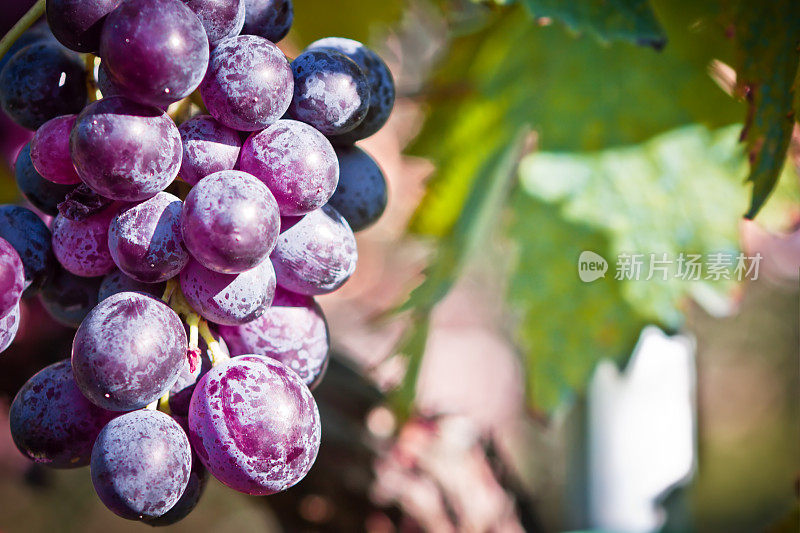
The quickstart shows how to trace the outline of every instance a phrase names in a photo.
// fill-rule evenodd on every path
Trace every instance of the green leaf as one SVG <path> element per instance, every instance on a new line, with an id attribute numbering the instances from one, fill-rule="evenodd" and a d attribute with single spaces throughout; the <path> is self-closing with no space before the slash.
<path id="1" fill-rule="evenodd" d="M 715 22 L 718 13 L 688 2 L 657 2 L 656 7 L 670 41 L 662 53 L 620 42 L 600 47 L 593 38 L 571 36 L 561 28 L 537 26 L 518 6 L 490 15 L 480 32 L 456 38 L 428 86 L 429 117 L 411 152 L 434 160 L 438 168 L 412 221 L 411 231 L 432 236 L 446 234 L 458 218 L 475 178 L 495 155 L 503 150 L 520 126 L 529 125 L 538 132 L 540 146 L 546 150 L 593 150 L 640 142 L 668 129 L 699 121 L 714 128 L 738 121 L 742 109 L 704 73 L 711 58 L 730 61 L 734 51 Z"/>
<path id="2" fill-rule="evenodd" d="M 387 28 L 399 20 L 402 15 L 406 3 L 402 0 L 385 0 L 374 2 L 365 2 L 361 0 L 294 0 L 294 23 L 292 29 L 292 40 L 302 47 L 313 41 L 324 37 L 333 36 L 347 37 L 368 43 L 376 33 L 385 32 Z"/>
<path id="3" fill-rule="evenodd" d="M 659 50 L 666 44 L 666 36 L 647 0 L 590 0 L 567 2 L 560 0 L 521 0 L 534 17 L 547 17 L 562 21 L 567 27 L 577 32 L 586 31 L 603 41 L 607 42 L 619 40 L 652 47 Z"/>
<path id="4" fill-rule="evenodd" d="M 748 154 L 751 164 L 747 180 L 753 183 L 752 201 L 745 217 L 752 218 L 756 216 L 775 186 L 784 163 L 796 117 L 796 112 L 800 110 L 800 93 L 797 89 L 800 77 L 800 3 L 794 0 L 775 0 L 771 1 L 739 1 L 735 7 L 735 34 L 738 54 L 737 67 L 739 91 L 746 97 L 748 103 L 747 120 L 742 135 L 747 145 Z"/>
<path id="5" fill-rule="evenodd" d="M 519 314 L 519 340 L 525 354 L 531 404 L 548 410 L 573 390 L 582 391 L 597 361 L 606 357 L 619 360 L 629 354 L 645 322 L 673 328 L 682 324 L 681 308 L 688 294 L 725 296 L 733 282 L 692 281 L 676 279 L 672 270 L 665 281 L 658 275 L 645 282 L 649 253 L 664 254 L 674 261 L 681 252 L 702 254 L 738 252 L 738 221 L 747 196 L 738 179 L 747 162 L 738 141 L 737 125 L 712 132 L 698 125 L 668 132 L 642 144 L 583 154 L 557 153 L 537 153 L 525 158 L 520 165 L 521 188 L 512 206 L 514 217 L 509 230 L 518 254 L 511 278 L 509 300 Z M 610 266 L 604 278 L 584 284 L 578 277 L 578 256 L 587 249 L 605 258 Z M 615 281 L 615 264 L 620 253 L 641 253 L 646 255 L 642 280 Z"/>

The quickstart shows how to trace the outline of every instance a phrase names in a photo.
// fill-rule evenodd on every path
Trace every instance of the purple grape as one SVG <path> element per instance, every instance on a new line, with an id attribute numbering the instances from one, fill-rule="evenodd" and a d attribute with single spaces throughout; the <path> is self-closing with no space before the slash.
<path id="1" fill-rule="evenodd" d="M 17 334 L 20 322 L 20 307 L 18 304 L 10 313 L 0 320 L 0 353 L 6 350 L 13 342 Z"/>
<path id="2" fill-rule="evenodd" d="M 0 101 L 3 111 L 16 123 L 28 129 L 35 130 L 49 120 L 55 117 L 79 112 L 87 101 L 87 89 L 83 62 L 78 55 L 65 49 L 53 41 L 43 40 L 29 45 L 19 50 L 0 71 Z"/>
<path id="3" fill-rule="evenodd" d="M 72 131 L 70 142 L 72 158 L 78 174 L 86 184 L 98 193 L 108 198 L 125 201 L 141 201 L 153 196 L 167 187 L 177 175 L 181 165 L 182 149 L 180 134 L 172 119 L 164 112 L 155 107 L 138 104 L 123 97 L 109 97 L 92 103 L 81 112 Z"/>
<path id="4" fill-rule="evenodd" d="M 96 438 L 104 426 L 118 414 L 98 407 L 85 398 L 76 385 L 69 358 L 48 366 L 29 379 L 18 392 L 11 406 L 9 415 L 12 438 L 18 449 L 31 460 L 55 468 L 74 468 L 88 465 Z"/>
<path id="5" fill-rule="evenodd" d="M 49 120 L 38 129 L 30 144 L 30 155 L 32 163 L 41 176 L 55 183 L 65 185 L 79 184 L 81 181 L 72 163 L 69 145 L 70 133 L 76 119 L 76 115 L 67 115 Z"/>
<path id="6" fill-rule="evenodd" d="M 188 415 L 189 406 L 192 394 L 199 379 L 209 371 L 212 367 L 211 354 L 204 339 L 199 337 L 200 360 L 196 362 L 194 370 L 192 370 L 188 357 L 182 369 L 176 382 L 170 390 L 169 404 L 172 414 L 184 417 Z M 219 338 L 219 347 L 223 354 L 230 355 L 228 347 L 224 339 Z"/>
<path id="7" fill-rule="evenodd" d="M 112 296 L 121 292 L 135 292 L 160 299 L 164 292 L 165 288 L 165 283 L 158 283 L 152 284 L 139 282 L 129 277 L 119 270 L 115 270 L 103 278 L 99 290 L 98 301 L 102 301 Z"/>
<path id="8" fill-rule="evenodd" d="M 18 156 L 15 165 L 15 176 L 18 188 L 25 198 L 36 208 L 47 215 L 54 216 L 58 213 L 58 204 L 64 201 L 67 195 L 75 189 L 78 185 L 59 185 L 43 178 L 35 169 L 30 158 L 30 142 L 23 147 Z"/>
<path id="9" fill-rule="evenodd" d="M 202 98 L 210 114 L 222 124 L 240 131 L 253 131 L 262 129 L 278 120 L 286 112 L 292 99 L 293 81 L 291 68 L 282 51 L 268 40 L 253 35 L 244 35 L 222 41 L 212 53 L 207 74 L 200 87 Z"/>
<path id="10" fill-rule="evenodd" d="M 80 221 L 71 220 L 60 214 L 54 219 L 52 244 L 54 253 L 60 264 L 68 271 L 78 276 L 89 277 L 102 276 L 111 272 L 115 267 L 108 245 L 108 232 L 110 223 L 117 210 L 116 205 Z"/>
<path id="11" fill-rule="evenodd" d="M 29 286 L 34 289 L 40 287 L 56 264 L 51 243 L 51 232 L 41 219 L 32 211 L 24 207 L 9 205 L 0 205 L 0 237 L 9 242 L 17 252 L 22 261 L 25 272 L 26 290 Z"/>
<path id="12" fill-rule="evenodd" d="M 329 141 L 318 131 L 306 124 L 292 120 L 280 120 L 261 132 L 255 133 L 245 141 L 241 153 L 239 169 L 252 174 L 264 182 L 271 191 L 278 203 L 282 216 L 296 216 L 308 213 L 324 205 L 334 193 L 338 182 L 339 170 L 335 151 Z"/>
<path id="13" fill-rule="evenodd" d="M 292 118 L 309 124 L 326 135 L 339 135 L 350 131 L 363 121 L 369 108 L 370 96 L 370 88 L 367 76 L 354 61 L 338 51 L 327 49 L 305 51 L 293 61 L 291 65 L 294 77 L 294 92 L 292 101 L 288 111 Z"/>
<path id="14" fill-rule="evenodd" d="M 243 34 L 255 35 L 265 38 L 274 43 L 280 42 L 288 33 L 293 23 L 294 12 L 292 0 L 244 0 L 246 12 Z"/>
<path id="15" fill-rule="evenodd" d="M 242 142 L 237 132 L 217 122 L 213 117 L 206 115 L 200 115 L 185 122 L 179 127 L 183 148 L 183 157 L 180 172 L 181 178 L 193 186 L 203 178 L 215 172 L 234 169 L 238 160 Z"/>
<path id="16" fill-rule="evenodd" d="M 205 267 L 220 273 L 237 274 L 253 268 L 268 258 L 275 245 L 280 229 L 280 217 L 278 205 L 269 189 L 260 181 L 251 175 L 240 171 L 229 170 L 215 173 L 202 179 L 187 195 L 183 208 L 182 228 L 184 240 L 193 257 Z"/>
<path id="17" fill-rule="evenodd" d="M 230 488 L 252 495 L 266 495 L 282 491 L 296 484 L 307 474 L 315 460 L 319 449 L 321 432 L 319 414 L 316 403 L 309 389 L 295 373 L 279 362 L 262 356 L 248 355 L 232 359 L 214 368 L 199 381 L 191 401 L 189 417 L 190 438 L 196 452 L 202 462 L 217 479 Z"/>
<path id="18" fill-rule="evenodd" d="M 97 405 L 115 411 L 139 409 L 160 398 L 175 382 L 187 356 L 187 338 L 181 320 L 175 312 L 162 302 L 139 293 L 123 292 L 103 300 L 91 311 L 77 331 L 72 348 L 72 363 L 76 381 L 83 394 Z"/>
<path id="19" fill-rule="evenodd" d="M 352 230 L 356 232 L 367 228 L 380 218 L 384 211 L 388 202 L 387 191 L 387 182 L 381 169 L 371 156 L 360 148 L 353 146 L 336 146 L 336 152 L 339 163 L 339 179 L 336 191 L 329 201 L 329 205 L 333 207 L 346 219 Z"/>
<path id="20" fill-rule="evenodd" d="M 189 255 L 184 246 L 181 231 L 181 211 L 184 205 L 179 198 L 166 192 L 162 192 L 143 202 L 124 209 L 115 216 L 110 225 L 108 236 L 108 244 L 112 258 L 119 269 L 135 280 L 146 283 L 156 283 L 165 281 L 177 275 L 189 261 Z"/>
<path id="21" fill-rule="evenodd" d="M 124 96 L 124 92 L 117 87 L 111 79 L 105 66 L 104 62 L 101 61 L 97 71 L 97 87 L 100 91 L 104 99 L 114 96 Z"/>
<path id="22" fill-rule="evenodd" d="M 355 270 L 358 256 L 355 238 L 351 229 L 344 218 L 333 207 L 325 206 L 295 222 L 280 234 L 277 245 L 271 256 L 279 285 L 289 291 L 309 295 L 327 294 L 336 290 L 348 280 Z"/>
<path id="23" fill-rule="evenodd" d="M 9 242 L 0 237 L 0 318 L 6 317 L 18 305 L 25 287 L 25 279 L 23 263 L 18 253 Z"/>
<path id="24" fill-rule="evenodd" d="M 101 30 L 107 14 L 116 8 L 121 0 L 46 0 L 46 14 L 48 24 L 56 38 L 66 47 L 79 52 L 96 52 L 99 48 Z"/>
<path id="25" fill-rule="evenodd" d="M 379 55 L 359 42 L 351 39 L 335 37 L 330 37 L 316 41 L 308 46 L 307 50 L 322 49 L 335 50 L 342 53 L 354 61 L 366 73 L 370 87 L 370 98 L 369 109 L 363 121 L 351 131 L 331 138 L 333 144 L 351 144 L 357 141 L 368 137 L 380 130 L 387 121 L 394 106 L 395 98 L 395 86 L 391 71 Z"/>
<path id="26" fill-rule="evenodd" d="M 61 268 L 57 268 L 53 276 L 45 283 L 40 293 L 40 300 L 47 311 L 56 321 L 68 327 L 77 328 L 93 308 L 97 305 L 99 289 L 102 279 L 98 277 L 89 278 L 77 276 Z"/>
<path id="27" fill-rule="evenodd" d="M 156 518 L 165 514 L 177 503 L 188 485 L 191 469 L 192 453 L 186 433 L 170 416 L 156 410 L 141 410 L 122 415 L 109 422 L 99 434 L 91 455 L 91 476 L 94 487 L 100 499 L 111 511 L 124 518 L 135 520 Z"/>
<path id="28" fill-rule="evenodd" d="M 271 307 L 259 318 L 247 324 L 239 326 L 221 326 L 219 332 L 229 345 L 232 356 L 255 354 L 276 359 L 297 373 L 300 377 L 312 390 L 320 381 L 327 367 L 330 342 L 327 324 L 321 308 L 311 297 L 292 293 L 278 287 Z"/>
<path id="29" fill-rule="evenodd" d="M 100 55 L 113 83 L 131 99 L 147 104 L 158 106 L 168 105 L 188 96 L 198 87 L 206 71 L 209 58 L 209 43 L 202 23 L 192 10 L 179 0 L 125 0 L 120 6 L 109 14 L 103 28 L 100 44 Z"/>
<path id="30" fill-rule="evenodd" d="M 240 274 L 223 274 L 208 269 L 192 259 L 180 274 L 180 285 L 186 300 L 203 318 L 218 324 L 235 325 L 247 323 L 261 316 L 271 303 L 276 286 L 275 273 L 271 262 L 267 259 L 254 268 Z"/>
<path id="31" fill-rule="evenodd" d="M 182 0 L 198 17 L 205 29 L 209 43 L 212 49 L 224 39 L 235 37 L 241 32 L 245 19 L 245 7 L 244 0 Z"/>

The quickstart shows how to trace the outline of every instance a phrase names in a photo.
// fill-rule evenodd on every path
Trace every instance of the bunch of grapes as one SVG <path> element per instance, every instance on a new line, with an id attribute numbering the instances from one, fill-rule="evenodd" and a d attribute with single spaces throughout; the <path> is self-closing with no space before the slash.
<path id="1" fill-rule="evenodd" d="M 20 322 L 20 300 L 37 294 L 54 319 L 77 328 L 70 358 L 42 369 L 23 386 L 11 405 L 10 422 L 15 445 L 31 460 L 56 468 L 90 467 L 92 482 L 103 504 L 122 517 L 160 525 L 177 522 L 197 505 L 209 472 L 226 485 L 247 494 L 270 495 L 297 484 L 315 463 L 321 436 L 319 413 L 311 391 L 325 375 L 330 340 L 325 319 L 314 297 L 338 290 L 355 271 L 357 252 L 354 234 L 379 219 L 386 205 L 386 180 L 375 161 L 353 143 L 377 132 L 386 121 L 394 104 L 394 85 L 388 68 L 375 52 L 348 38 L 319 39 L 291 62 L 275 44 L 288 33 L 293 19 L 292 0 L 47 0 L 47 22 L 24 33 L 0 61 L 0 104 L 12 120 L 36 133 L 17 158 L 15 172 L 19 189 L 35 210 L 13 205 L 0 206 L 0 352 L 12 342 Z"/>

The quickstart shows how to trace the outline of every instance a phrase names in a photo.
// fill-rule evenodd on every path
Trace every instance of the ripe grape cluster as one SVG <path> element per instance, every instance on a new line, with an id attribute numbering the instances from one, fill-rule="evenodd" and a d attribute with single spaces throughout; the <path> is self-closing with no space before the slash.
<path id="1" fill-rule="evenodd" d="M 329 356 L 329 334 L 325 318 L 314 297 L 338 290 L 356 270 L 357 250 L 353 231 L 364 229 L 381 217 L 387 202 L 386 181 L 377 163 L 354 143 L 375 133 L 386 122 L 394 103 L 394 84 L 388 68 L 376 53 L 350 38 L 328 38 L 316 41 L 291 62 L 274 43 L 288 34 L 294 16 L 291 0 L 47 0 L 47 22 L 25 32 L 0 61 L 0 103 L 5 114 L 36 134 L 15 161 L 16 184 L 31 207 L 0 205 L 0 352 L 12 343 L 20 324 L 22 299 L 38 296 L 56 321 L 77 328 L 70 358 L 43 368 L 22 387 L 11 405 L 10 422 L 14 443 L 30 460 L 56 468 L 90 466 L 92 482 L 101 501 L 119 516 L 158 525 L 172 524 L 187 515 L 199 501 L 209 472 L 227 486 L 247 494 L 268 495 L 290 488 L 304 477 L 315 461 L 321 438 L 320 414 L 311 391 L 324 376 Z"/>

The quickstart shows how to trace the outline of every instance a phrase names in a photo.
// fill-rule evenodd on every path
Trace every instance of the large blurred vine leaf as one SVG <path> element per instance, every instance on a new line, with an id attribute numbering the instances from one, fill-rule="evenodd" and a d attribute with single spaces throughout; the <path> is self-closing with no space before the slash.
<path id="1" fill-rule="evenodd" d="M 361 0 L 294 0 L 294 8 L 295 16 L 292 31 L 292 36 L 295 43 L 304 46 L 317 39 L 329 36 L 338 36 L 351 38 L 368 43 L 373 32 L 389 27 L 401 18 L 405 4 L 404 0 L 365 1 Z"/>
<path id="2" fill-rule="evenodd" d="M 438 170 L 410 226 L 413 232 L 431 235 L 446 235 L 459 214 L 478 169 L 503 148 L 521 125 L 531 125 L 539 134 L 541 147 L 548 150 L 595 150 L 611 146 L 639 142 L 674 127 L 698 121 L 713 127 L 734 123 L 741 118 L 741 110 L 705 73 L 712 57 L 731 62 L 733 47 L 717 24 L 719 13 L 689 2 L 655 2 L 656 11 L 670 42 L 661 53 L 620 41 L 601 47 L 593 37 L 572 35 L 559 26 L 539 26 L 518 6 L 488 16 L 483 30 L 456 38 L 430 83 L 429 115 L 424 128 L 411 150 L 436 161 Z"/>
<path id="3" fill-rule="evenodd" d="M 734 34 L 737 47 L 737 67 L 739 91 L 746 97 L 748 104 L 747 120 L 742 136 L 746 142 L 751 166 L 748 181 L 753 183 L 752 202 L 746 216 L 751 219 L 756 215 L 774 188 L 784 163 L 792 132 L 800 107 L 800 91 L 797 86 L 800 81 L 800 3 L 795 0 L 750 1 L 740 0 L 733 3 Z"/>

